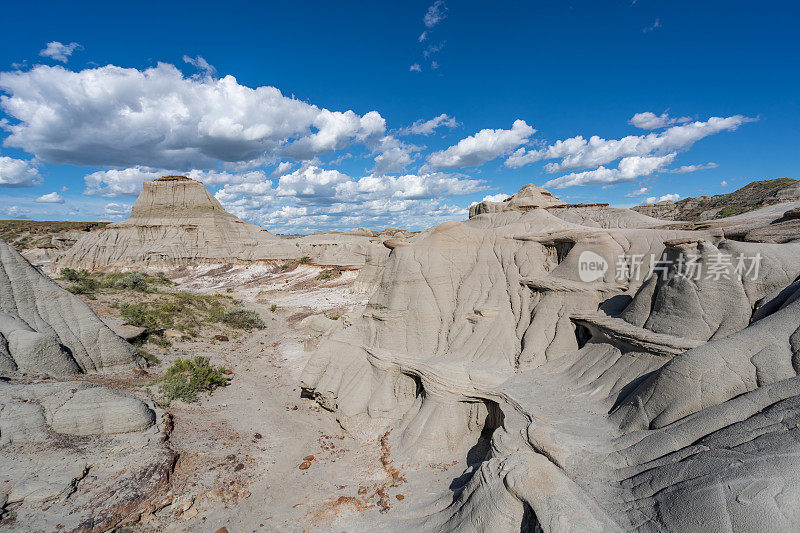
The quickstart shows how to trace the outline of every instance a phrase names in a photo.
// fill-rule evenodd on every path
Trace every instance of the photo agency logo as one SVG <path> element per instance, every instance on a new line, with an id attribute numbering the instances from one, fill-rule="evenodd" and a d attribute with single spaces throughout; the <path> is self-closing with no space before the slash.
<path id="1" fill-rule="evenodd" d="M 578 274 L 581 281 L 588 283 L 596 281 L 603 278 L 608 270 L 609 265 L 603 257 L 592 251 L 586 250 L 581 253 L 578 260 Z"/>
<path id="2" fill-rule="evenodd" d="M 697 282 L 702 279 L 715 281 L 736 279 L 754 281 L 758 279 L 762 260 L 760 252 L 753 255 L 716 253 L 703 256 L 690 254 L 678 256 L 670 261 L 665 253 L 659 256 L 655 254 L 618 255 L 615 265 L 615 280 L 619 282 L 646 281 L 654 276 L 684 278 Z M 578 274 L 581 281 L 589 283 L 603 279 L 609 268 L 609 263 L 600 255 L 595 252 L 587 250 L 578 255 Z"/>
<path id="3" fill-rule="evenodd" d="M 758 279 L 762 260 L 760 252 L 754 255 L 714 253 L 703 256 L 695 254 L 682 254 L 670 261 L 665 253 L 660 256 L 653 254 L 643 254 L 623 255 L 618 257 L 616 262 L 615 279 L 620 282 L 638 280 L 646 281 L 655 275 L 683 278 L 696 282 L 701 280 L 709 280 L 716 281 L 737 279 L 754 281 Z"/>

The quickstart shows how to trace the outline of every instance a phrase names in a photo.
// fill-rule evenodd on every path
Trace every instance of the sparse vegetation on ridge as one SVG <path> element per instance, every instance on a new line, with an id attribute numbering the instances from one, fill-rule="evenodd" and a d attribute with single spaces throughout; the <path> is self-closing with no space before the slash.
<path id="1" fill-rule="evenodd" d="M 331 269 L 327 269 L 323 270 L 320 274 L 316 276 L 316 279 L 322 281 L 337 277 L 341 275 L 341 271 L 335 267 Z"/>
<path id="2" fill-rule="evenodd" d="M 632 207 L 634 211 L 664 219 L 694 221 L 706 219 L 720 219 L 744 213 L 782 201 L 784 195 L 788 193 L 790 198 L 797 193 L 796 189 L 800 186 L 800 181 L 790 178 L 780 178 L 771 180 L 756 181 L 730 193 L 711 196 L 688 197 L 678 201 L 665 204 L 659 203 Z M 790 192 L 795 189 L 794 193 Z"/>
<path id="3" fill-rule="evenodd" d="M 292 259 L 284 261 L 280 266 L 280 271 L 284 272 L 294 270 L 298 265 L 303 264 L 307 264 L 311 262 L 311 258 L 308 256 L 303 256 L 298 259 Z"/>
<path id="4" fill-rule="evenodd" d="M 225 370 L 224 366 L 214 366 L 208 357 L 196 356 L 193 360 L 178 358 L 166 371 L 163 377 L 157 381 L 163 402 L 166 406 L 176 399 L 191 403 L 197 401 L 199 392 L 211 392 L 218 387 L 227 385 L 227 380 L 224 374 Z"/>
<path id="5" fill-rule="evenodd" d="M 32 248 L 54 248 L 52 237 L 71 231 L 88 231 L 106 226 L 108 222 L 85 222 L 51 221 L 11 220 L 0 220 L 0 238 L 8 243 L 19 251 Z"/>
<path id="6" fill-rule="evenodd" d="M 101 286 L 100 282 L 93 278 L 89 272 L 85 270 L 76 270 L 67 268 L 61 270 L 59 279 L 71 282 L 73 284 L 65 288 L 74 294 L 83 294 L 94 299 L 94 293 Z"/>
<path id="7" fill-rule="evenodd" d="M 266 325 L 256 311 L 244 309 L 238 301 L 229 296 L 220 294 L 200 295 L 187 292 L 158 293 L 158 298 L 138 302 L 134 304 L 120 304 L 122 316 L 128 324 L 145 328 L 151 333 L 158 333 L 170 328 L 190 336 L 197 336 L 202 327 L 211 323 L 223 323 L 233 328 L 246 330 L 263 329 Z"/>
<path id="8" fill-rule="evenodd" d="M 150 342 L 163 346 L 171 345 L 170 337 L 176 335 L 165 335 L 166 330 L 176 330 L 183 341 L 198 336 L 203 328 L 211 324 L 223 324 L 231 328 L 249 331 L 266 328 L 266 324 L 256 311 L 244 308 L 240 302 L 227 294 L 199 294 L 183 291 L 173 292 L 166 288 L 175 284 L 162 272 L 151 274 L 134 271 L 122 273 L 100 273 L 68 268 L 64 268 L 57 279 L 64 282 L 68 291 L 96 300 L 98 294 L 109 296 L 112 301 L 106 305 L 119 309 L 122 318 L 126 324 L 144 328 Z"/>
<path id="9" fill-rule="evenodd" d="M 60 270 L 58 279 L 73 283 L 65 288 L 74 294 L 82 294 L 94 299 L 96 291 L 103 289 L 132 290 L 140 292 L 156 292 L 159 286 L 168 286 L 174 283 L 162 272 L 152 275 L 140 272 L 114 273 L 97 273 L 69 268 L 65 268 Z"/>
<path id="10" fill-rule="evenodd" d="M 253 329 L 264 329 L 266 325 L 258 313 L 254 310 L 246 309 L 242 307 L 237 307 L 223 313 L 221 320 L 222 322 L 232 327 L 249 331 Z"/>

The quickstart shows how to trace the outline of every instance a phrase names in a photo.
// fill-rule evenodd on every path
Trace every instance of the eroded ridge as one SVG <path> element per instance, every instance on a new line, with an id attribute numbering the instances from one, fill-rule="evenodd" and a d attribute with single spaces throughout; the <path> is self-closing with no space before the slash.
<path id="1" fill-rule="evenodd" d="M 245 222 L 227 211 L 202 183 L 183 176 L 167 176 L 145 182 L 128 219 L 84 234 L 73 245 L 55 258 L 54 264 L 57 268 L 122 269 L 135 266 L 155 269 L 191 265 L 240 263 L 245 264 L 262 261 L 308 258 L 321 265 L 352 266 L 382 264 L 389 252 L 381 244 L 388 237 L 402 239 L 409 237 L 412 233 L 390 228 L 378 233 L 362 228 L 346 233 L 334 232 L 317 234 L 294 238 L 282 238 L 258 226 Z M 368 267 L 363 284 L 370 289 L 372 281 Z"/>
<path id="2" fill-rule="evenodd" d="M 163 411 L 138 398 L 89 381 L 91 374 L 139 370 L 144 363 L 136 349 L 112 332 L 85 303 L 33 267 L 6 243 L 0 240 L 0 512 L 5 526 L 20 530 L 105 531 L 136 520 L 164 494 L 177 457 L 166 443 L 171 428 Z"/>
<path id="3" fill-rule="evenodd" d="M 404 527 L 423 530 L 561 531 L 674 530 L 789 531 L 800 527 L 798 484 L 797 361 L 800 354 L 800 245 L 745 242 L 725 238 L 739 225 L 750 231 L 773 220 L 758 210 L 730 222 L 727 228 L 688 229 L 627 211 L 600 206 L 511 206 L 481 206 L 467 222 L 442 224 L 404 246 L 392 246 L 381 280 L 360 318 L 341 325 L 322 344 L 304 371 L 301 385 L 354 434 L 373 436 L 389 430 L 395 449 L 409 461 L 454 458 L 468 450 L 482 450 L 435 500 L 422 503 L 399 520 Z"/>

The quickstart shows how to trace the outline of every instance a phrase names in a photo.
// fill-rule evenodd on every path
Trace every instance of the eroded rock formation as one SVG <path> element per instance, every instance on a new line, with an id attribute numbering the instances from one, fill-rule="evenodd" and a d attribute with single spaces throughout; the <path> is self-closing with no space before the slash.
<path id="1" fill-rule="evenodd" d="M 134 348 L 111 331 L 90 309 L 86 304 L 30 265 L 28 261 L 4 242 L 0 240 L 0 370 L 7 371 L 22 370 L 61 376 L 96 371 L 109 371 L 139 364 L 140 357 Z"/>
<path id="2" fill-rule="evenodd" d="M 56 256 L 55 267 L 124 269 L 132 266 L 160 268 L 202 264 L 244 263 L 256 261 L 297 259 L 306 256 L 319 265 L 364 266 L 368 256 L 376 258 L 385 253 L 381 242 L 388 237 L 407 238 L 411 233 L 391 228 L 378 232 L 362 229 L 346 233 L 335 232 L 288 238 L 277 236 L 258 226 L 246 222 L 227 212 L 202 183 L 182 176 L 167 176 L 145 183 L 128 220 L 112 224 L 83 235 L 71 248 Z"/>
<path id="3" fill-rule="evenodd" d="M 178 176 L 166 176 L 145 183 L 132 209 L 130 218 L 123 222 L 112 224 L 84 236 L 56 262 L 59 267 L 87 268 L 108 267 L 123 268 L 130 265 L 169 266 L 202 262 L 246 261 L 288 255 L 294 246 L 257 226 L 247 223 L 228 213 L 200 182 Z"/>
<path id="4" fill-rule="evenodd" d="M 166 482 L 176 457 L 163 443 L 163 425 L 156 408 L 130 395 L 77 379 L 83 373 L 128 371 L 144 363 L 135 348 L 116 335 L 77 297 L 63 289 L 32 266 L 6 243 L 0 240 L 0 515 L 17 530 L 104 531 L 135 517 Z"/>
<path id="5" fill-rule="evenodd" d="M 389 526 L 440 531 L 662 531 L 666 530 L 789 531 L 800 528 L 799 427 L 800 371 L 800 244 L 744 242 L 743 236 L 781 222 L 783 212 L 798 205 L 784 203 L 780 214 L 772 207 L 706 226 L 671 224 L 630 211 L 599 206 L 538 206 L 528 209 L 474 209 L 468 221 L 443 224 L 409 242 L 386 242 L 391 251 L 376 289 L 362 313 L 342 324 L 322 343 L 303 373 L 301 385 L 355 434 L 368 438 L 390 431 L 394 450 L 407 462 L 465 458 L 469 466 L 436 501 L 423 501 L 409 516 Z"/>
<path id="6" fill-rule="evenodd" d="M 755 210 L 766 206 L 784 202 L 800 200 L 800 181 L 790 178 L 779 178 L 774 180 L 755 181 L 731 193 L 709 196 L 691 197 L 676 201 L 667 200 L 631 208 L 640 213 L 659 218 L 670 220 L 702 221 L 723 218 Z"/>
<path id="7" fill-rule="evenodd" d="M 567 203 L 552 195 L 548 190 L 529 184 L 522 188 L 519 192 L 501 202 L 483 201 L 470 207 L 469 214 L 470 218 L 479 214 L 499 212 L 509 210 L 525 210 L 533 208 L 556 206 L 562 206 Z"/>

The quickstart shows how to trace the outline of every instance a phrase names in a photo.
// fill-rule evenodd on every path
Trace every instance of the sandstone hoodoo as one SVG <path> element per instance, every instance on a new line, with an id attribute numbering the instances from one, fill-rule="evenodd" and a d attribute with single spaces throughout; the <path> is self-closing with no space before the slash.
<path id="1" fill-rule="evenodd" d="M 123 267 L 133 264 L 156 266 L 172 266 L 189 263 L 247 261 L 281 256 L 291 252 L 291 246 L 262 228 L 246 222 L 227 212 L 202 183 L 183 176 L 166 176 L 143 184 L 142 191 L 134 204 L 129 219 L 123 222 L 112 224 L 84 236 L 56 262 L 59 267 L 91 268 L 100 267 Z"/>
<path id="2" fill-rule="evenodd" d="M 519 192 L 501 202 L 484 201 L 470 207 L 469 216 L 472 217 L 484 213 L 491 213 L 515 209 L 522 210 L 535 208 L 567 205 L 564 201 L 559 199 L 545 189 L 536 186 L 532 184 L 528 184 L 521 188 Z"/>
<path id="3" fill-rule="evenodd" d="M 290 238 L 279 237 L 260 227 L 242 220 L 227 211 L 202 183 L 183 176 L 166 176 L 145 182 L 128 219 L 84 234 L 75 244 L 57 257 L 54 263 L 56 267 L 123 269 L 132 265 L 157 268 L 191 265 L 241 263 L 270 260 L 296 260 L 306 256 L 319 265 L 352 266 L 360 267 L 369 261 L 382 261 L 387 254 L 381 243 L 386 237 L 407 238 L 411 233 L 390 228 L 380 232 L 366 230 L 347 233 L 333 232 Z"/>

